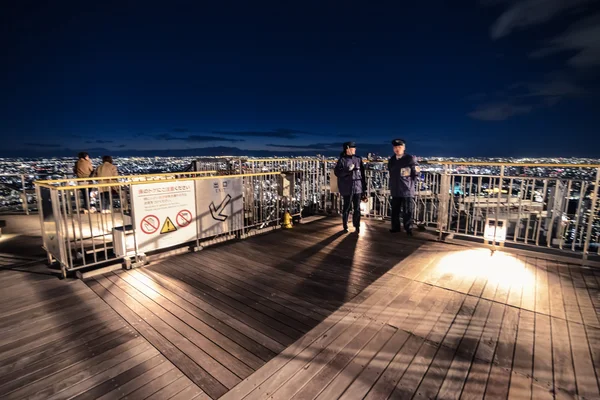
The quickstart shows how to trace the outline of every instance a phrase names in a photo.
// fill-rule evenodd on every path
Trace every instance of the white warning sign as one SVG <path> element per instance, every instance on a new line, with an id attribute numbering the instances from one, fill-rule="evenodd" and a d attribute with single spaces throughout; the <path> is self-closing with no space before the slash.
<path id="1" fill-rule="evenodd" d="M 195 183 L 191 181 L 184 181 L 141 184 L 132 186 L 132 199 L 135 222 L 136 239 L 139 251 L 144 252 L 172 246 L 196 240 L 197 230 L 197 223 L 195 215 Z"/>

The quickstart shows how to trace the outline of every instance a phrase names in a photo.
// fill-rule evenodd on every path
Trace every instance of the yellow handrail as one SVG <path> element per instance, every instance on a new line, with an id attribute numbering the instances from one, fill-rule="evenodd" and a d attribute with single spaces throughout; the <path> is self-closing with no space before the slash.
<path id="1" fill-rule="evenodd" d="M 510 166 L 537 167 L 549 167 L 572 168 L 600 168 L 600 164 L 571 164 L 549 163 L 514 163 L 492 162 L 477 162 L 459 161 L 441 160 L 437 161 L 431 160 L 420 161 L 421 164 L 442 165 L 454 165 L 477 166 Z"/>
<path id="2" fill-rule="evenodd" d="M 124 175 L 108 177 L 99 177 L 77 178 L 72 178 L 52 180 L 43 180 L 35 181 L 34 184 L 41 183 L 39 184 L 53 183 L 53 184 L 69 182 L 78 181 L 103 180 L 114 179 L 122 179 L 144 177 L 150 177 L 169 176 L 177 174 L 182 174 L 199 175 L 204 174 L 215 173 L 218 171 L 212 170 L 208 171 L 198 171 L 180 172 L 161 173 L 151 174 L 129 175 Z"/>
<path id="3" fill-rule="evenodd" d="M 113 187 L 132 185 L 138 185 L 145 184 L 150 182 L 155 183 L 152 181 L 139 181 L 117 182 L 71 186 L 54 186 L 46 182 L 54 183 L 56 181 L 38 181 L 34 183 L 39 186 L 62 191 L 70 190 L 89 189 Z M 226 178 L 230 177 L 234 178 L 241 177 L 268 176 L 266 175 L 279 175 L 281 172 L 275 171 L 271 172 L 254 173 L 242 174 L 225 175 L 213 176 L 205 176 L 185 177 L 173 179 L 164 179 L 156 182 L 160 183 L 167 182 L 178 182 L 188 180 L 204 180 L 218 178 Z M 165 174 L 169 176 L 174 174 Z"/>

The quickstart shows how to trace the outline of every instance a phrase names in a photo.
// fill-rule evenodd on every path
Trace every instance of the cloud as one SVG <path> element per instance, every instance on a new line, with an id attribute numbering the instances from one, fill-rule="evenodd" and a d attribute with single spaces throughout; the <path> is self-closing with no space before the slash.
<path id="1" fill-rule="evenodd" d="M 501 14 L 491 27 L 490 32 L 492 39 L 498 39 L 507 36 L 512 32 L 548 22 L 557 17 L 564 17 L 566 12 L 577 13 L 587 5 L 595 0 L 523 0 L 508 2 L 503 2 L 486 0 L 482 2 L 485 5 L 509 4 L 508 8 Z"/>
<path id="2" fill-rule="evenodd" d="M 91 140 L 89 140 L 87 141 L 84 142 L 90 144 L 92 143 L 103 144 L 113 143 L 115 141 L 109 140 L 97 140 L 93 141 Z"/>
<path id="3" fill-rule="evenodd" d="M 233 139 L 223 138 L 215 136 L 197 135 L 190 135 L 186 137 L 177 137 L 167 133 L 168 134 L 160 134 L 155 137 L 157 140 L 170 141 L 175 141 L 198 142 L 208 142 L 212 141 L 233 142 L 241 142 L 245 140 L 241 139 Z"/>
<path id="4" fill-rule="evenodd" d="M 508 119 L 515 116 L 526 114 L 538 109 L 548 108 L 554 106 L 564 99 L 576 97 L 586 94 L 586 90 L 563 74 L 554 72 L 556 73 L 547 74 L 544 81 L 538 82 L 517 82 L 510 85 L 504 90 L 497 91 L 494 95 L 487 96 L 488 101 L 476 108 L 476 110 L 466 114 L 471 118 L 488 121 L 500 121 Z"/>
<path id="5" fill-rule="evenodd" d="M 26 146 L 41 147 L 54 148 L 58 148 L 63 146 L 56 144 L 51 144 L 33 143 L 25 143 Z"/>
<path id="6" fill-rule="evenodd" d="M 474 111 L 467 114 L 471 118 L 484 121 L 502 121 L 514 116 L 527 114 L 531 112 L 534 107 L 530 105 L 516 105 L 508 103 L 492 103 L 490 104 L 486 104 L 479 107 Z"/>
<path id="7" fill-rule="evenodd" d="M 576 68 L 587 68 L 600 66 L 600 14 L 598 14 L 572 24 L 565 32 L 548 41 L 546 46 L 531 53 L 531 58 L 541 58 L 558 53 L 575 50 L 576 54 L 567 60 L 567 64 Z"/>
<path id="8" fill-rule="evenodd" d="M 261 137 L 282 138 L 289 139 L 295 139 L 299 137 L 299 135 L 312 135 L 314 134 L 305 131 L 283 128 L 279 128 L 274 130 L 264 131 L 212 131 L 211 133 L 215 134 L 224 135 L 242 136 Z"/>
<path id="9" fill-rule="evenodd" d="M 268 144 L 265 146 L 276 148 L 299 149 L 327 150 L 332 149 L 338 149 L 342 147 L 342 143 L 312 143 L 314 144 L 300 145 L 274 144 Z"/>
<path id="10" fill-rule="evenodd" d="M 172 129 L 172 132 L 179 133 L 185 133 L 189 132 L 189 130 L 185 128 L 176 128 Z"/>

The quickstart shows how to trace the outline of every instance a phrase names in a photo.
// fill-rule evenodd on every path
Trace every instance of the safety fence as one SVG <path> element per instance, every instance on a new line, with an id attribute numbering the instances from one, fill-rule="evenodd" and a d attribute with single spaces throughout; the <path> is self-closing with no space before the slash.
<path id="1" fill-rule="evenodd" d="M 59 262 L 64 272 L 123 259 L 141 263 L 148 254 L 186 243 L 201 245 L 208 241 L 244 237 L 260 230 L 279 226 L 284 210 L 297 217 L 315 214 L 338 214 L 341 203 L 340 195 L 331 190 L 335 160 L 317 159 L 231 159 L 211 170 L 87 179 L 65 179 L 36 182 L 36 196 L 39 202 L 44 244 L 50 258 Z M 541 176 L 526 169 L 532 165 L 486 163 L 467 163 L 437 162 L 422 164 L 416 192 L 414 217 L 417 224 L 436 230 L 440 236 L 451 234 L 497 242 L 549 248 L 576 253 L 586 259 L 590 253 L 598 254 L 600 238 L 599 193 L 600 165 L 552 165 L 548 168 L 578 171 L 558 176 Z M 361 212 L 366 218 L 387 219 L 390 215 L 389 173 L 384 162 L 369 162 L 366 167 L 368 201 L 361 204 Z M 537 163 L 533 168 L 544 168 Z M 208 169 L 200 165 L 196 169 Z"/>

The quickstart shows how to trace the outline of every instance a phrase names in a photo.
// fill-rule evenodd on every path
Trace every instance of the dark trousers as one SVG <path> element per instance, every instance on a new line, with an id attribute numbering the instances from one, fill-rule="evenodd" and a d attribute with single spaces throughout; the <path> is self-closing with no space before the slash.
<path id="1" fill-rule="evenodd" d="M 89 189 L 82 188 L 84 189 L 79 189 L 80 195 L 80 209 L 89 209 Z"/>
<path id="2" fill-rule="evenodd" d="M 111 209 L 111 201 L 110 196 L 111 198 L 110 192 L 106 191 L 108 192 L 102 192 L 101 194 L 102 208 L 103 210 L 107 210 Z"/>
<path id="3" fill-rule="evenodd" d="M 348 228 L 348 219 L 351 206 L 353 209 L 352 220 L 354 228 L 360 228 L 360 208 L 361 194 L 354 194 L 352 195 L 343 196 L 342 217 L 344 230 Z"/>
<path id="4" fill-rule="evenodd" d="M 392 214 L 391 218 L 392 226 L 392 230 L 400 231 L 400 216 L 402 218 L 404 229 L 408 232 L 412 231 L 413 221 L 414 203 L 413 198 L 409 197 L 392 197 Z"/>

